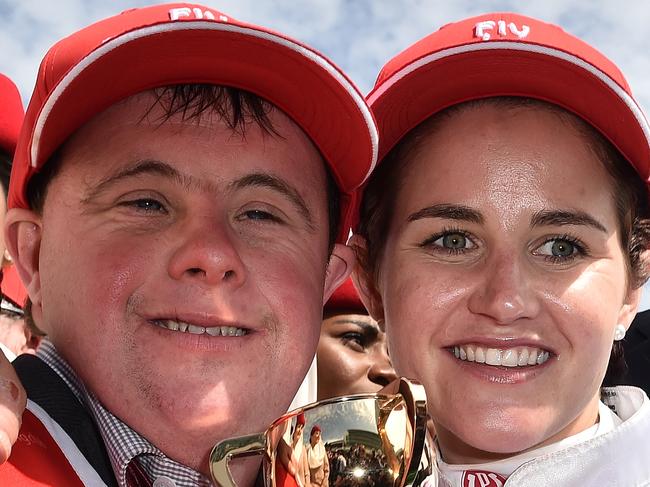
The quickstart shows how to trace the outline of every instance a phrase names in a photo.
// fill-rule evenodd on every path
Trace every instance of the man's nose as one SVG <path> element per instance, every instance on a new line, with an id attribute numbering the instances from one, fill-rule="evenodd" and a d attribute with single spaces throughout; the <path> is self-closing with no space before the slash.
<path id="1" fill-rule="evenodd" d="M 497 324 L 510 324 L 521 318 L 531 318 L 537 314 L 539 307 L 538 301 L 533 290 L 533 282 L 526 272 L 526 263 L 521 262 L 520 258 L 506 252 L 502 255 L 491 257 L 479 271 L 479 278 L 469 299 L 469 308 L 472 313 L 488 316 Z"/>
<path id="2" fill-rule="evenodd" d="M 242 285 L 246 279 L 245 266 L 241 259 L 235 238 L 231 234 L 228 227 L 224 223 L 206 219 L 185 226 L 182 232 L 182 237 L 169 262 L 168 271 L 171 277 L 178 280 L 188 279 L 197 280 L 209 285 L 217 285 L 221 283 L 227 283 L 236 287 Z"/>

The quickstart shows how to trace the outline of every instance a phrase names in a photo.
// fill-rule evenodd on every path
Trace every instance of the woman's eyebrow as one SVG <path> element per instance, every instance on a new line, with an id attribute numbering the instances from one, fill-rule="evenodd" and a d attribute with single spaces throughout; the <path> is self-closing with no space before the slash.
<path id="1" fill-rule="evenodd" d="M 595 218 L 585 212 L 578 210 L 543 210 L 535 213 L 531 219 L 531 227 L 546 226 L 562 226 L 566 225 L 589 226 L 605 233 L 609 233 L 606 227 Z"/>
<path id="2" fill-rule="evenodd" d="M 364 334 L 371 336 L 377 336 L 381 330 L 375 322 L 369 323 L 365 321 L 352 319 L 338 319 L 333 321 L 333 324 L 338 325 L 342 325 L 353 324 L 359 327 L 363 330 Z"/>
<path id="3" fill-rule="evenodd" d="M 467 206 L 450 204 L 437 204 L 423 208 L 409 215 L 408 220 L 410 222 L 426 218 L 440 218 L 465 221 L 480 224 L 484 223 L 484 219 L 481 213 Z"/>

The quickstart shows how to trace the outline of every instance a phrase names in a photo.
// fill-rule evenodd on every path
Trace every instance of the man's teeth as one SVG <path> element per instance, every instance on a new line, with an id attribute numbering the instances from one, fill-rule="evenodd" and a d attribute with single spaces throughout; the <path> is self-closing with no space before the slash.
<path id="1" fill-rule="evenodd" d="M 453 352 L 456 358 L 464 361 L 482 363 L 493 366 L 518 367 L 541 365 L 549 359 L 550 353 L 540 348 L 522 347 L 503 349 L 481 347 L 474 345 L 454 346 Z"/>
<path id="2" fill-rule="evenodd" d="M 245 335 L 247 333 L 245 329 L 234 327 L 221 326 L 205 327 L 193 325 L 185 322 L 172 320 L 155 320 L 151 321 L 156 325 L 169 330 L 192 334 L 206 334 L 212 336 L 223 336 L 236 337 Z"/>

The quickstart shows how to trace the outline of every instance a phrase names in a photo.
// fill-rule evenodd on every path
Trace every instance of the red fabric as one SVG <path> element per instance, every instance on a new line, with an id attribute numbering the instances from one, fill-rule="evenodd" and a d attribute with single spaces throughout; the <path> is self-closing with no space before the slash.
<path id="1" fill-rule="evenodd" d="M 29 411 L 25 411 L 19 437 L 13 448 L 9 460 L 0 466 L 0 485 L 4 486 L 21 487 L 50 486 L 85 487 L 57 444 L 37 417 Z"/>
<path id="2" fill-rule="evenodd" d="M 499 474 L 493 472 L 478 470 L 468 470 L 463 473 L 462 482 L 462 487 L 503 487 L 506 481 L 505 477 Z"/>
<path id="3" fill-rule="evenodd" d="M 358 311 L 362 314 L 368 314 L 365 308 L 351 279 L 348 279 L 335 291 L 325 305 L 325 309 L 328 311 L 340 310 L 351 311 Z"/>
<path id="4" fill-rule="evenodd" d="M 298 487 L 298 484 L 293 476 L 289 474 L 289 473 L 280 460 L 277 460 L 275 464 L 275 487 Z"/>
<path id="5" fill-rule="evenodd" d="M 24 116 L 24 111 L 21 98 L 18 89 L 10 79 L 4 75 L 0 74 L 0 148 L 10 155 L 13 155 Z"/>
<path id="6" fill-rule="evenodd" d="M 27 297 L 27 292 L 22 282 L 14 265 L 8 265 L 3 270 L 3 276 L 1 282 L 1 289 L 3 294 L 21 308 L 24 308 Z"/>

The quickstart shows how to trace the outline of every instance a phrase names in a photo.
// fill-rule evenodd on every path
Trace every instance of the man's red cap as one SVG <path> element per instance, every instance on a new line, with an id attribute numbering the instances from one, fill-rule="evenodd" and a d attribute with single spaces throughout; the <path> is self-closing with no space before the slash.
<path id="1" fill-rule="evenodd" d="M 98 22 L 60 41 L 49 50 L 41 64 L 16 152 L 8 206 L 27 208 L 26 187 L 30 179 L 65 140 L 92 117 L 118 101 L 136 93 L 157 87 L 191 83 L 224 85 L 252 92 L 283 110 L 311 139 L 325 158 L 342 193 L 342 229 L 338 241 L 347 240 L 355 189 L 366 179 L 376 162 L 378 141 L 375 123 L 362 95 L 342 71 L 316 51 L 286 36 L 263 27 L 238 21 L 216 10 L 195 4 L 177 3 L 128 10 L 118 15 Z"/>
<path id="2" fill-rule="evenodd" d="M 353 311 L 357 311 L 361 314 L 368 314 L 368 313 L 360 298 L 356 289 L 351 279 L 347 279 L 341 286 L 337 288 L 325 305 L 325 310 L 329 312 L 339 310 L 343 310 L 348 312 Z"/>
<path id="3" fill-rule="evenodd" d="M 14 153 L 24 115 L 24 110 L 21 98 L 18 89 L 10 79 L 4 75 L 0 73 L 0 149 L 10 155 Z"/>
<path id="4" fill-rule="evenodd" d="M 404 50 L 385 65 L 367 99 L 378 121 L 380 137 L 380 160 L 408 132 L 430 116 L 450 106 L 467 101 L 497 96 L 516 96 L 533 98 L 553 103 L 579 116 L 602 133 L 632 164 L 645 181 L 649 181 L 650 165 L 650 129 L 644 114 L 632 95 L 630 88 L 619 69 L 600 52 L 554 25 L 513 13 L 490 13 L 447 25 Z"/>

